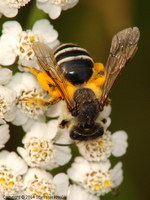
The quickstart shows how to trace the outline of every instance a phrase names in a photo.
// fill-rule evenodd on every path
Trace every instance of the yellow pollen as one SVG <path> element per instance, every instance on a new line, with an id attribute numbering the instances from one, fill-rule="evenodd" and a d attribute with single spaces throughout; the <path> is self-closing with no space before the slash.
<path id="1" fill-rule="evenodd" d="M 97 192 L 98 191 L 100 190 L 100 185 L 96 184 L 95 183 L 94 188 Z"/>
<path id="2" fill-rule="evenodd" d="M 110 187 L 112 185 L 111 181 L 106 181 L 104 182 L 105 186 Z"/>
<path id="3" fill-rule="evenodd" d="M 41 154 L 45 157 L 48 155 L 46 154 L 48 153 L 44 152 Z"/>
<path id="4" fill-rule="evenodd" d="M 32 43 L 35 39 L 35 37 L 34 36 L 30 36 L 30 40 Z"/>
<path id="5" fill-rule="evenodd" d="M 44 143 L 40 143 L 40 147 L 44 147 L 46 145 Z"/>
<path id="6" fill-rule="evenodd" d="M 103 146 L 104 145 L 103 141 L 100 141 L 98 142 L 99 146 Z"/>
<path id="7" fill-rule="evenodd" d="M 39 150 L 40 149 L 36 147 L 34 148 L 33 149 L 34 152 L 38 152 Z"/>
<path id="8" fill-rule="evenodd" d="M 15 186 L 14 185 L 14 182 L 10 182 L 7 184 L 11 187 Z"/>
<path id="9" fill-rule="evenodd" d="M 33 104 L 31 102 L 27 101 L 26 104 L 26 106 L 31 106 Z"/>
<path id="10" fill-rule="evenodd" d="M 48 200 L 50 200 L 49 194 L 47 193 L 46 192 L 43 196 Z"/>
<path id="11" fill-rule="evenodd" d="M 4 178 L 0 178 L 0 185 L 5 184 L 5 179 Z"/>

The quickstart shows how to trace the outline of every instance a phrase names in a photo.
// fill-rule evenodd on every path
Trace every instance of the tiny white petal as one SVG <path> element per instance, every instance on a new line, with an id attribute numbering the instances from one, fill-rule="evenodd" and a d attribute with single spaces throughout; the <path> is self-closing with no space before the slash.
<path id="1" fill-rule="evenodd" d="M 26 123 L 27 121 L 27 116 L 25 115 L 26 114 L 17 109 L 15 113 L 15 119 L 12 120 L 12 123 L 17 126 L 19 126 Z"/>
<path id="2" fill-rule="evenodd" d="M 1 0 L 0 3 L 0 13 L 4 14 L 6 17 L 11 17 L 9 18 L 16 16 L 18 12 L 18 9 L 14 8 L 10 8 L 6 3 L 5 0 Z"/>
<path id="3" fill-rule="evenodd" d="M 61 101 L 59 103 L 52 105 L 48 108 L 46 112 L 46 116 L 47 116 L 52 118 L 57 117 L 61 114 L 62 110 L 63 107 L 67 105 L 64 105 L 64 103 L 65 102 Z"/>
<path id="4" fill-rule="evenodd" d="M 67 172 L 70 178 L 74 181 L 79 182 L 77 181 L 82 181 L 85 174 L 89 172 L 90 171 L 90 167 L 88 163 L 88 161 L 87 161 L 81 157 L 76 157 L 74 162 L 71 167 L 71 168 L 68 169 Z M 81 170 L 78 170 L 79 169 Z"/>
<path id="5" fill-rule="evenodd" d="M 49 13 L 48 13 L 50 18 L 55 19 L 59 17 L 61 13 L 61 7 L 56 5 L 52 5 L 54 6 L 50 6 L 49 9 Z"/>
<path id="6" fill-rule="evenodd" d="M 12 35 L 17 37 L 22 32 L 22 28 L 20 24 L 16 21 L 8 21 L 3 24 L 3 28 L 2 32 L 3 34 L 7 34 Z"/>
<path id="7" fill-rule="evenodd" d="M 71 152 L 69 147 L 61 147 L 57 146 L 56 149 L 56 156 L 55 154 L 57 162 L 61 165 L 63 165 L 68 162 L 69 162 L 69 161 L 71 158 L 72 157 Z"/>
<path id="8" fill-rule="evenodd" d="M 111 178 L 113 183 L 113 187 L 116 187 L 120 185 L 123 180 L 123 176 L 122 163 L 120 162 L 119 161 L 111 171 Z"/>
<path id="9" fill-rule="evenodd" d="M 12 50 L 11 45 L 7 44 L 5 41 L 1 41 L 0 44 L 0 64 L 4 65 L 4 66 L 13 64 L 15 61 L 16 57 L 16 53 Z"/>
<path id="10" fill-rule="evenodd" d="M 68 177 L 65 173 L 60 173 L 56 175 L 53 179 L 53 181 L 56 187 L 55 192 L 56 195 L 60 196 L 64 195 L 65 196 L 67 194 L 69 182 Z"/>
<path id="11" fill-rule="evenodd" d="M 21 175 L 26 173 L 27 169 L 27 165 L 24 160 L 19 157 L 15 152 L 10 152 L 12 153 L 9 153 L 6 160 L 6 164 L 14 170 L 16 175 Z M 13 166 L 12 163 L 12 162 L 13 162 Z M 16 162 L 14 162 L 12 161 L 14 161 Z"/>
<path id="12" fill-rule="evenodd" d="M 52 178 L 53 178 L 51 174 L 42 169 L 34 168 L 30 168 L 30 170 L 29 168 L 27 172 L 24 176 L 24 183 L 27 185 L 29 181 L 30 181 L 36 177 L 34 176 L 36 176 L 41 179 L 43 179 L 43 178 L 48 180 L 52 180 Z"/>
<path id="13" fill-rule="evenodd" d="M 10 137 L 9 132 L 9 128 L 8 124 L 4 124 L 0 125 L 0 148 L 3 148 L 5 143 L 9 140 Z"/>
<path id="14" fill-rule="evenodd" d="M 124 155 L 126 152 L 126 150 L 128 146 L 127 139 L 128 137 L 126 132 L 124 131 L 118 131 L 112 134 L 112 154 L 117 157 Z"/>
<path id="15" fill-rule="evenodd" d="M 0 80 L 0 84 L 4 84 L 8 83 L 8 80 L 9 82 L 12 76 L 12 71 L 7 68 L 0 68 L 0 78 L 1 76 Z"/>
<path id="16" fill-rule="evenodd" d="M 13 111 L 15 111 L 12 109 L 14 109 L 16 102 L 16 93 L 12 90 L 4 86 L 0 85 L 0 107 L 1 105 L 0 113 L 0 117 L 5 119 L 8 118 L 9 118 L 9 114 Z M 12 114 L 11 116 L 13 117 Z"/>
<path id="17" fill-rule="evenodd" d="M 39 37 L 43 39 L 43 43 L 44 42 L 49 45 L 49 46 L 53 48 L 54 47 L 50 45 L 53 43 L 56 39 L 57 41 L 58 35 L 58 33 L 53 27 L 48 20 L 44 19 L 43 19 L 36 21 L 32 29 L 33 32 L 39 36 Z"/>
<path id="18" fill-rule="evenodd" d="M 67 200 L 100 200 L 99 197 L 98 197 L 94 195 L 92 195 L 86 191 L 86 190 L 79 186 L 75 185 L 71 185 L 69 188 L 68 194 L 67 196 Z"/>
<path id="19" fill-rule="evenodd" d="M 9 0 L 5 1 L 7 0 L 1 0 L 0 3 L 0 13 L 1 13 L 7 17 L 10 17 L 11 18 L 16 16 L 18 12 L 18 9 L 23 6 L 25 6 L 25 4 L 26 4 L 31 0 L 21 0 L 23 1 L 13 0 L 14 1 Z"/>
<path id="20" fill-rule="evenodd" d="M 62 10 L 66 10 L 71 8 L 75 6 L 78 2 L 78 0 L 50 0 L 44 1 L 46 0 L 42 1 L 44 0 L 37 0 L 37 6 L 38 8 L 43 10 L 45 12 L 49 14 L 50 18 L 55 19 L 60 16 Z"/>

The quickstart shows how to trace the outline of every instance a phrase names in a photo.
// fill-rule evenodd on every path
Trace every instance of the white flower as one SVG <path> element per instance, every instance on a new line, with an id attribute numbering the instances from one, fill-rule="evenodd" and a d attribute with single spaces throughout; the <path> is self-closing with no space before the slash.
<path id="1" fill-rule="evenodd" d="M 4 86 L 0 85 L 0 119 L 5 119 L 6 121 L 10 121 L 14 119 L 15 115 L 15 111 L 16 99 L 16 93 L 12 90 Z"/>
<path id="2" fill-rule="evenodd" d="M 68 144 L 68 133 L 63 134 L 61 130 L 58 129 L 58 121 L 56 120 L 51 120 L 51 121 L 46 124 L 47 123 L 36 123 L 32 126 L 30 131 L 28 132 L 27 133 L 23 139 L 24 148 L 20 147 L 18 147 L 18 151 L 19 153 L 24 159 L 28 164 L 29 166 L 34 167 L 38 167 L 48 169 L 52 169 L 58 167 L 58 166 L 66 164 L 71 158 L 70 148 L 69 147 L 59 146 L 55 145 L 54 143 Z M 64 135 L 67 134 L 67 136 Z"/>
<path id="3" fill-rule="evenodd" d="M 42 10 L 46 13 L 50 15 L 48 16 L 53 19 L 55 19 L 59 17 L 61 13 L 62 10 L 66 10 L 71 8 L 75 6 L 78 2 L 80 0 L 37 0 L 37 7 Z"/>
<path id="4" fill-rule="evenodd" d="M 88 192 L 94 195 L 99 196 L 109 192 L 110 191 L 121 183 L 123 178 L 122 173 L 122 163 L 118 163 L 114 168 L 110 170 L 110 163 L 108 160 L 104 162 L 89 162 L 83 158 L 81 157 L 76 157 L 76 158 L 74 162 L 71 167 L 71 168 L 68 169 L 68 174 L 71 179 L 77 184 L 78 184 L 82 187 Z"/>
<path id="5" fill-rule="evenodd" d="M 23 190 L 23 182 L 22 177 L 21 175 L 25 174 L 27 170 L 27 166 L 25 162 L 14 152 L 13 152 L 4 151 L 0 152 L 0 194 L 3 195 L 14 195 Z"/>
<path id="6" fill-rule="evenodd" d="M 9 132 L 9 125 L 5 123 L 2 123 L 2 125 L 0 120 L 0 149 L 4 147 L 5 145 L 4 144 L 8 141 L 10 137 Z"/>
<path id="7" fill-rule="evenodd" d="M 36 168 L 31 168 L 33 169 L 29 169 L 27 173 L 24 177 L 24 188 L 25 186 L 24 194 L 27 195 L 34 196 L 36 199 L 36 196 L 42 199 L 56 199 L 53 197 L 57 196 L 63 199 L 62 197 L 65 197 L 67 194 L 69 181 L 67 175 L 63 173 L 60 173 L 53 177 L 52 176 L 52 175 L 44 170 Z"/>
<path id="8" fill-rule="evenodd" d="M 33 42 L 38 41 L 42 41 L 52 48 L 56 47 L 59 43 L 57 39 L 58 35 L 57 31 L 53 29 L 53 27 L 48 20 L 44 19 L 43 19 L 36 21 L 33 26 L 32 30 L 23 31 L 21 25 L 16 21 L 9 21 L 4 23 L 3 26 L 2 34 L 0 40 L 0 64 L 5 65 L 9 65 L 13 64 L 16 60 L 17 56 L 19 59 L 18 63 L 23 65 L 36 67 L 37 66 L 35 56 L 32 47 Z"/>
<path id="9" fill-rule="evenodd" d="M 89 193 L 81 187 L 77 185 L 73 184 L 75 185 L 72 185 L 70 186 L 68 191 L 67 200 L 100 200 L 99 197 L 97 197 Z"/>
<path id="10" fill-rule="evenodd" d="M 7 68 L 4 68 L 0 67 L 0 85 L 4 85 L 9 82 L 12 77 L 12 71 Z"/>
<path id="11" fill-rule="evenodd" d="M 108 131 L 104 131 L 106 132 L 101 136 L 97 138 L 92 140 L 82 141 L 77 142 L 77 145 L 79 149 L 79 151 L 84 158 L 89 161 L 94 161 L 98 162 L 99 161 L 103 161 L 107 160 L 108 156 L 109 158 L 111 154 L 117 157 L 124 155 L 126 153 L 127 145 L 128 147 L 127 138 L 127 133 L 123 131 L 118 131 L 112 134 Z"/>
<path id="12" fill-rule="evenodd" d="M 28 98 L 37 98 L 42 99 L 46 98 L 47 94 L 41 87 L 36 79 L 32 74 L 24 72 L 25 73 L 17 73 L 13 76 L 11 81 L 7 84 L 7 88 L 8 87 L 15 91 L 17 95 L 17 104 L 16 109 L 15 118 L 12 122 L 13 124 L 18 125 L 25 125 L 25 127 L 28 123 L 28 128 L 30 128 L 30 127 L 34 121 L 38 120 L 39 121 L 44 121 L 45 119 L 44 112 L 45 114 L 46 108 L 41 105 L 33 103 L 30 103 L 30 99 L 29 101 Z"/>
<path id="13" fill-rule="evenodd" d="M 20 1 L 16 0 L 0 0 L 0 14 L 2 14 L 6 16 L 7 17 L 12 18 L 10 17 L 15 17 L 18 13 L 18 9 L 23 6 L 24 6 L 30 1 L 32 0 L 18 0 Z"/>

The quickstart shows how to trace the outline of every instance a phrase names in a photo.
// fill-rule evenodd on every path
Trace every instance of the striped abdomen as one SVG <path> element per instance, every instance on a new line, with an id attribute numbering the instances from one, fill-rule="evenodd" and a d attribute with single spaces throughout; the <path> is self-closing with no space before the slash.
<path id="1" fill-rule="evenodd" d="M 86 50 L 76 45 L 67 43 L 69 44 L 64 44 L 60 46 L 55 50 L 54 55 L 56 61 L 61 70 L 64 75 L 65 78 L 73 84 L 81 84 L 89 80 L 93 72 L 93 61 L 92 59 Z"/>

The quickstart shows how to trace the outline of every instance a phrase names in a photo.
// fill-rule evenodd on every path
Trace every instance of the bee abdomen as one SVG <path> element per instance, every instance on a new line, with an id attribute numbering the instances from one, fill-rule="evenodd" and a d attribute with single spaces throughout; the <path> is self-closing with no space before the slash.
<path id="1" fill-rule="evenodd" d="M 93 72 L 93 61 L 88 52 L 84 49 L 76 45 L 68 43 L 69 44 L 64 44 L 60 46 L 55 50 L 54 55 L 56 61 L 61 70 L 64 75 L 65 78 L 73 84 L 81 84 L 89 80 Z"/>

